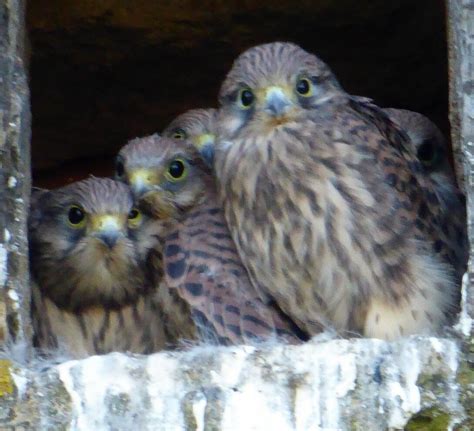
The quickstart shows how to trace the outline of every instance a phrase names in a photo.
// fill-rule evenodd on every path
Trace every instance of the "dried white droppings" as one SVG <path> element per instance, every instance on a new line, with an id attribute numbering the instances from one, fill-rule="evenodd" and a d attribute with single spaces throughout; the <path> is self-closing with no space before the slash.
<path id="1" fill-rule="evenodd" d="M 319 408 L 321 421 L 319 425 L 324 428 L 329 428 L 336 429 L 341 427 L 340 420 L 341 400 L 347 393 L 355 388 L 356 371 L 355 358 L 353 354 L 346 352 L 343 355 L 340 348 L 344 345 L 337 341 L 321 344 L 322 350 L 319 359 L 320 366 L 319 377 L 320 395 L 321 399 Z"/>
<path id="2" fill-rule="evenodd" d="M 127 370 L 127 366 L 133 365 L 133 358 L 114 353 L 106 356 L 92 356 L 81 362 L 77 361 L 69 361 L 58 366 L 60 377 L 73 400 L 75 415 L 72 422 L 72 429 L 79 430 L 101 430 L 110 429 L 110 423 L 117 419 L 113 416 L 109 405 L 107 405 L 107 400 L 114 396 L 119 397 L 124 394 L 130 399 L 129 406 L 133 411 L 140 407 L 134 395 L 137 391 L 137 382 Z M 124 424 L 129 419 L 124 412 L 119 412 Z"/>
<path id="3" fill-rule="evenodd" d="M 73 376 L 70 372 L 75 368 L 73 367 L 79 363 L 79 361 L 69 361 L 62 364 L 57 367 L 60 379 L 63 383 L 70 396 L 73 405 L 74 417 L 71 425 L 75 425 L 73 429 L 78 429 L 77 424 L 81 421 L 80 417 L 84 414 L 84 409 L 82 403 L 82 394 L 76 390 Z"/>
<path id="4" fill-rule="evenodd" d="M 17 179 L 15 177 L 11 176 L 8 179 L 8 180 L 7 184 L 9 188 L 13 188 L 16 187 L 17 183 Z"/>
<path id="5" fill-rule="evenodd" d="M 346 396 L 350 391 L 355 389 L 355 384 L 357 371 L 356 364 L 356 358 L 354 354 L 346 354 L 346 355 L 338 357 L 338 381 L 335 387 L 335 392 L 337 397 L 340 398 Z"/>
<path id="6" fill-rule="evenodd" d="M 456 343 L 446 343 L 446 341 L 438 338 L 432 337 L 429 339 L 433 347 L 434 351 L 443 356 L 443 357 L 451 372 L 455 375 L 457 371 L 459 358 L 458 355 L 459 351 Z"/>
<path id="7" fill-rule="evenodd" d="M 159 429 L 156 424 L 160 424 L 161 429 L 167 429 L 178 430 L 185 429 L 182 410 L 183 402 L 187 392 L 194 390 L 189 386 L 189 382 L 183 376 L 184 372 L 180 367 L 185 365 L 179 357 L 169 354 L 158 353 L 147 357 L 146 363 L 146 378 L 140 383 L 145 385 L 146 397 L 149 406 L 146 412 L 148 416 L 148 422 L 152 424 L 149 428 Z"/>
<path id="8" fill-rule="evenodd" d="M 17 292 L 13 289 L 8 289 L 8 297 L 11 299 L 12 303 L 13 306 L 15 310 L 18 310 L 20 306 L 20 299 Z"/>
<path id="9" fill-rule="evenodd" d="M 9 289 L 8 291 L 8 295 L 11 300 L 15 302 L 17 302 L 19 301 L 19 297 L 17 292 L 13 289 Z"/>
<path id="10" fill-rule="evenodd" d="M 248 346 L 243 346 L 239 348 L 231 348 L 231 351 L 226 352 L 227 354 L 222 356 L 222 360 L 220 364 L 220 368 L 218 371 L 211 373 L 212 382 L 216 384 L 220 384 L 224 383 L 230 386 L 238 385 L 241 377 L 243 368 L 250 354 L 254 352 L 255 348 Z"/>
<path id="11" fill-rule="evenodd" d="M 416 383 L 417 382 L 421 367 L 420 361 L 416 347 L 412 343 L 407 342 L 402 351 L 396 365 L 392 364 L 392 369 L 393 373 L 390 380 L 387 385 L 389 393 L 389 398 L 392 402 L 392 407 L 389 411 L 388 426 L 397 429 L 403 429 L 410 417 L 420 410 L 420 391 Z"/>
<path id="12" fill-rule="evenodd" d="M 206 397 L 201 393 L 197 394 L 198 399 L 193 403 L 192 408 L 193 413 L 196 423 L 196 431 L 204 431 L 205 427 L 205 411 L 207 403 Z"/>
<path id="13" fill-rule="evenodd" d="M 72 399 L 73 415 L 69 428 L 76 430 L 136 429 L 181 430 L 194 423 L 196 430 L 204 430 L 217 420 L 219 429 L 225 431 L 274 429 L 279 430 L 313 431 L 347 429 L 354 419 L 360 427 L 369 431 L 388 428 L 403 429 L 412 416 L 421 410 L 421 390 L 417 385 L 420 373 L 445 376 L 449 389 L 444 395 L 443 403 L 450 412 L 462 412 L 459 402 L 455 376 L 459 355 L 454 341 L 425 337 L 411 337 L 392 343 L 376 340 L 333 340 L 316 344 L 309 343 L 298 346 L 268 346 L 262 349 L 241 346 L 229 348 L 198 347 L 185 352 L 159 353 L 147 357 L 113 354 L 64 363 L 58 366 L 59 375 Z M 212 396 L 207 395 L 218 394 L 218 401 Z M 424 399 L 423 408 L 429 398 Z"/>
<path id="14" fill-rule="evenodd" d="M 287 401 L 284 388 L 280 388 L 274 384 L 265 383 L 252 373 L 252 379 L 245 384 L 240 386 L 237 390 L 229 392 L 226 398 L 226 406 L 222 420 L 222 430 L 229 431 L 252 430 L 274 430 L 289 431 L 293 429 L 291 416 L 287 407 Z"/>
<path id="15" fill-rule="evenodd" d="M 314 408 L 320 404 L 319 391 L 313 391 L 309 385 L 302 385 L 296 388 L 295 387 L 294 405 L 294 414 L 296 431 L 305 431 L 311 429 L 311 425 L 318 424 L 320 423 L 321 419 L 319 412 L 319 408 Z"/>
<path id="16" fill-rule="evenodd" d="M 455 325 L 455 329 L 462 333 L 466 337 L 470 336 L 471 330 L 472 330 L 473 320 L 469 314 L 467 308 L 467 291 L 469 284 L 469 277 L 467 273 L 465 273 L 462 280 L 461 299 L 461 311 L 459 315 L 459 322 Z"/>
<path id="17" fill-rule="evenodd" d="M 4 246 L 0 243 L 0 287 L 1 287 L 5 286 L 7 279 L 7 251 Z"/>
<path id="18" fill-rule="evenodd" d="M 28 386 L 29 380 L 24 369 L 16 368 L 17 367 L 13 368 L 12 368 L 10 373 L 14 381 L 18 394 L 19 399 L 23 399 L 23 398 L 26 393 Z"/>

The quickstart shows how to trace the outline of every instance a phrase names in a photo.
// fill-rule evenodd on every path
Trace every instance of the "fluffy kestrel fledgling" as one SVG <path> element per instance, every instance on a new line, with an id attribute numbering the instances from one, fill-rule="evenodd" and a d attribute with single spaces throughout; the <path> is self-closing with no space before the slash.
<path id="1" fill-rule="evenodd" d="M 262 295 L 273 298 L 288 315 L 310 334 L 316 334 L 322 326 L 330 325 L 343 333 L 354 332 L 371 337 L 393 339 L 406 334 L 438 331 L 449 319 L 456 307 L 457 293 L 465 262 L 458 262 L 456 241 L 463 232 L 442 217 L 442 209 L 431 178 L 425 173 L 406 134 L 377 106 L 352 97 L 343 90 L 328 66 L 315 56 L 290 43 L 271 43 L 249 49 L 237 58 L 221 87 L 219 97 L 218 131 L 214 164 L 220 198 L 224 204 L 225 216 L 243 262 L 256 286 L 263 290 Z"/>
<path id="2" fill-rule="evenodd" d="M 390 119 L 398 125 L 406 132 L 413 144 L 416 150 L 417 156 L 425 170 L 430 176 L 434 183 L 440 201 L 448 207 L 458 204 L 459 199 L 463 200 L 460 196 L 460 192 L 457 187 L 454 172 L 450 164 L 448 154 L 449 148 L 445 138 L 440 130 L 432 121 L 422 114 L 404 109 L 384 108 L 383 111 L 389 115 Z"/>
<path id="3" fill-rule="evenodd" d="M 138 353 L 151 353 L 164 347 L 165 341 L 160 311 L 150 299 L 153 287 L 149 281 L 145 259 L 156 240 L 156 224 L 134 207 L 131 191 L 126 185 L 110 179 L 91 178 L 53 190 L 33 190 L 29 222 L 30 257 L 32 276 L 32 318 L 35 335 L 35 345 L 42 350 L 58 349 L 70 356 L 79 357 L 116 351 L 128 351 Z"/>
<path id="4" fill-rule="evenodd" d="M 456 272 L 461 273 L 465 271 L 465 266 L 468 256 L 468 247 L 465 202 L 465 197 L 457 186 L 455 175 L 450 163 L 448 155 L 449 148 L 445 138 L 437 126 L 425 116 L 419 113 L 403 109 L 383 108 L 384 112 L 407 134 L 426 173 L 432 181 L 441 207 L 440 212 L 441 223 L 450 224 L 453 228 L 446 231 L 446 235 L 452 235 L 451 242 L 456 255 L 455 264 Z"/>
<path id="5" fill-rule="evenodd" d="M 226 225 L 222 209 L 218 206 L 214 180 L 198 152 L 188 141 L 152 136 L 134 139 L 121 150 L 117 158 L 117 178 L 129 183 L 144 211 L 153 215 L 158 223 L 167 225 L 167 234 L 163 237 L 162 248 L 158 252 L 163 255 L 164 281 L 158 288 L 158 304 L 163 311 L 168 333 L 173 334 L 176 339 L 192 338 L 219 344 L 236 344 L 280 338 L 295 343 L 306 337 L 274 304 L 263 302 L 249 280 Z"/>

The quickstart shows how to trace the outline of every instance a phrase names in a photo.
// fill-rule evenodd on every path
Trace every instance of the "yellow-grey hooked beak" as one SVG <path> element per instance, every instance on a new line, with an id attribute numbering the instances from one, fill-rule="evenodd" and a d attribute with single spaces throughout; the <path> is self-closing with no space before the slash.
<path id="1" fill-rule="evenodd" d="M 288 96 L 284 92 L 283 88 L 276 86 L 271 86 L 266 89 L 265 94 L 265 101 L 264 110 L 269 114 L 274 117 L 279 117 L 284 115 L 288 110 L 292 103 Z"/>
<path id="2" fill-rule="evenodd" d="M 202 134 L 197 137 L 195 141 L 195 145 L 198 150 L 202 158 L 208 167 L 212 168 L 213 164 L 214 153 L 215 135 L 213 134 Z"/>
<path id="3" fill-rule="evenodd" d="M 124 225 L 125 221 L 124 218 L 117 215 L 111 214 L 102 214 L 100 215 L 95 215 L 91 216 L 91 228 L 92 234 L 103 242 L 111 249 L 113 248 L 119 238 L 124 236 Z"/>
<path id="4" fill-rule="evenodd" d="M 137 197 L 148 191 L 152 189 L 153 186 L 156 182 L 156 176 L 154 172 L 150 169 L 139 169 L 132 171 L 129 175 L 129 183 L 133 192 Z"/>

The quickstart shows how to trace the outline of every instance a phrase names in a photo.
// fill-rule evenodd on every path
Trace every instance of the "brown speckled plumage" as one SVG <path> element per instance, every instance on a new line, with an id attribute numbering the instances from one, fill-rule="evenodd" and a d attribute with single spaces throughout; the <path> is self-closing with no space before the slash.
<path id="1" fill-rule="evenodd" d="M 139 226 L 132 226 L 128 218 L 133 205 L 132 194 L 126 185 L 109 179 L 91 178 L 54 190 L 33 190 L 29 223 L 30 257 L 33 284 L 32 315 L 36 347 L 45 350 L 59 348 L 66 354 L 77 357 L 114 351 L 130 351 L 138 353 L 150 353 L 164 347 L 164 336 L 160 313 L 150 299 L 152 287 L 148 280 L 145 258 L 155 242 L 154 224 L 145 216 L 141 216 Z M 85 215 L 84 223 L 74 226 L 69 221 L 69 212 L 72 206 L 81 208 Z"/>
<path id="2" fill-rule="evenodd" d="M 274 299 L 285 312 L 310 334 L 316 334 L 322 326 L 329 325 L 344 333 L 349 332 L 389 339 L 412 333 L 438 331 L 455 311 L 458 287 L 465 264 L 456 253 L 463 230 L 454 224 L 447 223 L 432 180 L 424 171 L 406 134 L 378 107 L 359 98 L 353 98 L 343 91 L 328 66 L 316 57 L 290 43 L 273 43 L 252 48 L 238 57 L 221 88 L 215 161 L 214 167 L 227 221 L 243 262 L 256 286 L 260 286 L 262 293 Z"/>
<path id="3" fill-rule="evenodd" d="M 154 136 L 154 147 L 150 137 L 134 140 L 119 153 L 125 169 L 123 179 L 130 182 L 133 190 L 133 172 L 147 167 L 154 171 L 142 176 L 150 178 L 148 188 L 138 187 L 137 193 L 147 209 L 152 203 L 158 207 L 174 202 L 174 210 L 166 210 L 167 218 L 158 218 L 157 223 L 167 222 L 168 233 L 163 240 L 164 282 L 158 289 L 162 292 L 158 299 L 165 315 L 179 315 L 180 322 L 164 316 L 169 325 L 168 330 L 181 339 L 189 337 L 219 344 L 234 344 L 280 337 L 290 342 L 299 342 L 302 334 L 273 304 L 264 304 L 249 280 L 246 272 L 240 261 L 232 239 L 225 223 L 222 210 L 217 204 L 214 180 L 195 149 L 186 140 L 175 140 Z M 180 181 L 172 182 L 166 173 L 171 161 L 181 159 L 186 165 L 186 176 Z M 162 210 L 157 209 L 153 214 L 163 214 Z M 179 306 L 180 312 L 174 310 Z"/>

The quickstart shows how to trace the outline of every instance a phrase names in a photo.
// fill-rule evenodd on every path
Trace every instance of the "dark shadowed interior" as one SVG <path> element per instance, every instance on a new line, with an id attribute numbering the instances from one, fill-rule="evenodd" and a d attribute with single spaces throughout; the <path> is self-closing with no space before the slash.
<path id="1" fill-rule="evenodd" d="M 190 108 L 215 106 L 218 88 L 233 60 L 241 51 L 255 44 L 278 40 L 292 41 L 317 54 L 330 65 L 348 92 L 374 98 L 379 105 L 411 109 L 425 114 L 437 123 L 445 134 L 449 134 L 448 117 L 448 82 L 444 2 L 440 0 L 334 0 L 269 2 L 261 1 L 205 1 L 103 0 L 78 0 L 71 2 L 56 0 L 35 0 L 28 3 L 27 19 L 31 48 L 30 71 L 33 123 L 32 148 L 34 183 L 39 186 L 57 185 L 92 174 L 110 175 L 114 155 L 129 139 L 159 131 L 176 115 Z"/>

